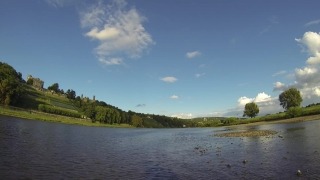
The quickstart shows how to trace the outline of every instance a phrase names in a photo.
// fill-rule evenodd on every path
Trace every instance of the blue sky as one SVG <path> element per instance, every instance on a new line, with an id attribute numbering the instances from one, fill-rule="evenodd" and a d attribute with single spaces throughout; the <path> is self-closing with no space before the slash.
<path id="1" fill-rule="evenodd" d="M 304 105 L 320 101 L 320 26 L 319 1 L 287 0 L 280 1 L 272 0 L 245 0 L 241 1 L 209 0 L 177 0 L 167 1 L 155 0 L 151 1 L 141 0 L 132 1 L 116 0 L 110 1 L 88 0 L 1 0 L 0 5 L 0 60 L 10 64 L 25 76 L 30 75 L 45 80 L 45 88 L 57 81 L 63 90 L 74 89 L 77 94 L 96 98 L 125 110 L 181 117 L 216 116 L 242 116 L 244 104 L 253 101 L 259 105 L 261 114 L 283 111 L 277 99 L 278 95 L 289 87 L 297 87 L 304 97 Z"/>

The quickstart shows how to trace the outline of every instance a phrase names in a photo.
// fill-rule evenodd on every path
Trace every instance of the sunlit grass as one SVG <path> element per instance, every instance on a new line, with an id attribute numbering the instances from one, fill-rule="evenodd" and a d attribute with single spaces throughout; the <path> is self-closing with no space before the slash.
<path id="1" fill-rule="evenodd" d="M 0 106 L 0 114 L 3 115 L 17 117 L 25 119 L 36 120 L 38 120 L 50 122 L 54 122 L 68 124 L 72 124 L 88 126 L 105 127 L 130 128 L 133 127 L 128 124 L 103 124 L 98 122 L 94 123 L 93 124 L 91 120 L 77 118 L 55 115 L 32 110 L 27 110 L 16 108 L 6 107 Z"/>

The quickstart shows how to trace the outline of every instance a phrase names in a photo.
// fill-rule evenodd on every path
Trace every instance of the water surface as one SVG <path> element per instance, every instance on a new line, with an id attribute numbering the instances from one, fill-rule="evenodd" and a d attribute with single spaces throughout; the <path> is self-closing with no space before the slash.
<path id="1" fill-rule="evenodd" d="M 216 128 L 155 129 L 130 129 L 89 127 L 20 119 L 11 117 L 0 116 L 0 176 L 4 179 L 289 179 L 298 178 L 295 172 L 299 169 L 303 172 L 302 179 L 320 179 L 320 121 L 314 121 L 286 124 L 274 124 L 254 126 L 243 126 Z M 265 137 L 229 138 L 217 137 L 213 136 L 218 133 L 247 130 L 247 129 L 276 130 L 277 134 Z"/>

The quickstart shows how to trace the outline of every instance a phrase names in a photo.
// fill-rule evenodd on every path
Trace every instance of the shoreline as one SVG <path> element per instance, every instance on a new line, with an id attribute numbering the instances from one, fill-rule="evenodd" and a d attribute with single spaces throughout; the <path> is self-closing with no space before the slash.
<path id="1" fill-rule="evenodd" d="M 311 115 L 298 117 L 286 119 L 278 120 L 262 121 L 254 122 L 245 124 L 241 124 L 233 125 L 234 126 L 254 126 L 258 125 L 275 124 L 282 124 L 291 123 L 304 122 L 309 121 L 320 120 L 320 114 L 316 115 Z"/>
<path id="2" fill-rule="evenodd" d="M 215 134 L 214 136 L 224 138 L 235 138 L 252 137 L 273 136 L 277 134 L 279 132 L 272 130 L 258 130 L 248 129 L 244 131 L 227 132 Z M 244 124 L 233 125 L 230 127 L 235 127 L 233 128 L 239 127 L 258 126 L 262 125 L 273 124 L 284 124 L 295 123 L 311 121 L 320 120 L 320 115 L 311 115 L 309 116 L 297 117 L 295 118 L 279 120 L 271 121 L 263 121 L 250 123 Z M 280 134 L 278 137 L 282 138 L 282 136 Z"/>
<path id="3" fill-rule="evenodd" d="M 37 120 L 49 122 L 78 125 L 96 127 L 122 128 L 133 128 L 131 125 L 127 124 L 102 124 L 98 122 L 94 123 L 93 123 L 89 120 L 70 117 L 64 116 L 45 113 L 33 110 L 21 109 L 22 108 L 12 109 L 4 107 L 0 108 L 0 115 L 1 115 L 20 118 L 31 120 Z M 217 127 L 221 127 L 244 126 L 253 126 L 271 124 L 277 124 L 292 123 L 303 122 L 307 121 L 320 120 L 320 114 L 316 115 L 303 116 L 287 119 L 278 120 L 260 121 L 245 123 L 235 124 L 220 126 L 212 126 L 211 128 Z"/>

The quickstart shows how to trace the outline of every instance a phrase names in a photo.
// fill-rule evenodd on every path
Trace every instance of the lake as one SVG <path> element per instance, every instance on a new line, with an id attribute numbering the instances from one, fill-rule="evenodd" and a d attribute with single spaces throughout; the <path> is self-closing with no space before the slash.
<path id="1" fill-rule="evenodd" d="M 273 124 L 254 126 L 243 126 L 212 128 L 151 129 L 132 129 L 110 128 L 89 127 L 20 119 L 12 117 L 0 116 L 0 179 L 296 179 L 320 179 L 320 121 L 314 121 L 285 124 Z M 213 136 L 217 134 L 227 132 L 247 130 L 247 129 L 264 130 L 276 130 L 278 134 L 262 137 L 236 137 L 230 138 Z M 298 169 L 303 173 L 299 178 L 296 173 Z"/>

